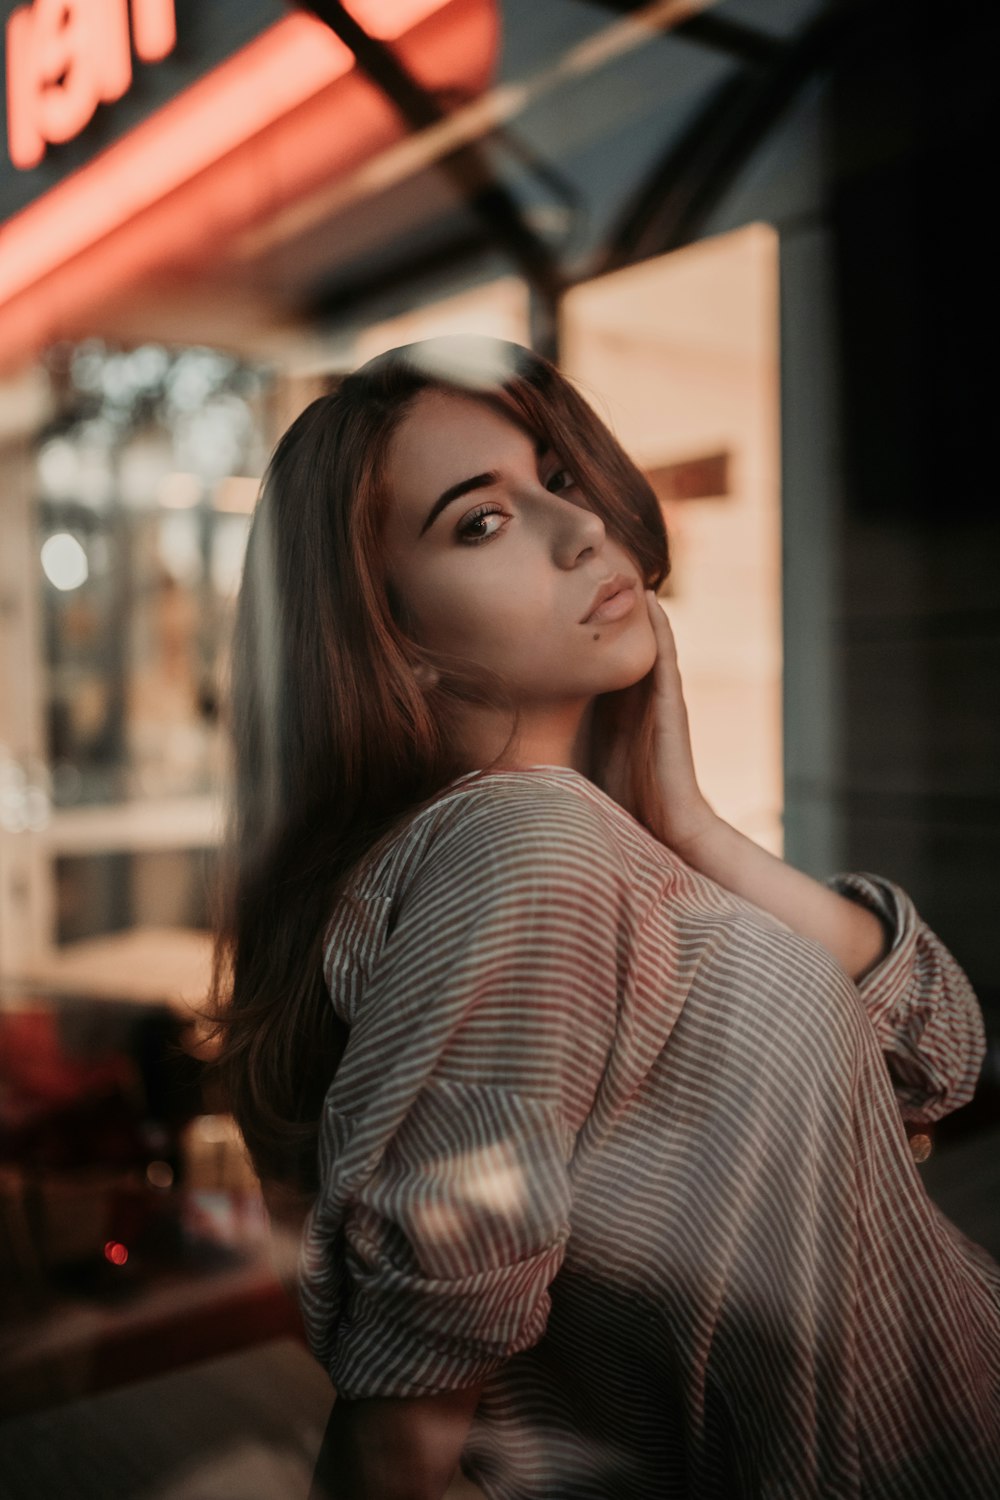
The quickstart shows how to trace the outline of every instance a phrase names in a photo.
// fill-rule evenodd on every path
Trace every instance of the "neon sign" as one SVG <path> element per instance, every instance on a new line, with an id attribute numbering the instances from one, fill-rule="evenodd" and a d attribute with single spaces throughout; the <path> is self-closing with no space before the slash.
<path id="1" fill-rule="evenodd" d="M 36 98 L 40 76 L 66 85 L 70 78 L 20 63 L 19 82 L 34 80 L 14 115 L 32 124 L 36 152 L 54 147 L 39 173 L 17 172 L 0 160 L 0 177 L 28 194 L 0 226 L 0 375 L 13 370 L 47 342 L 89 335 L 138 288 L 157 286 L 157 305 L 169 306 L 162 278 L 224 276 L 235 288 L 250 275 L 254 233 L 318 199 L 402 138 L 406 126 L 376 85 L 359 75 L 352 53 L 333 31 L 305 10 L 291 9 L 174 92 L 172 81 L 193 66 L 190 50 L 149 82 L 161 103 L 108 141 L 95 140 L 93 155 L 81 163 L 75 142 L 63 172 L 57 144 L 39 129 Z M 499 48 L 499 0 L 347 0 L 349 10 L 371 35 L 394 46 L 405 65 L 432 95 L 476 96 L 491 83 Z M 132 57 L 150 61 L 173 50 L 173 4 L 163 0 L 115 0 L 130 23 Z M 147 26 L 152 15 L 170 17 L 169 41 L 153 46 Z M 108 17 L 112 0 L 76 0 L 74 11 Z M 51 0 L 20 6 L 33 22 L 40 12 L 51 36 Z M 87 78 L 106 77 L 84 46 Z M 262 14 L 274 9 L 273 0 L 246 0 Z M 70 6 L 55 4 L 59 30 Z M 91 81 L 88 119 L 99 107 Z M 108 29 L 101 32 L 103 50 L 111 52 Z"/>
<path id="2" fill-rule="evenodd" d="M 173 0 L 87 0 L 36 0 L 13 11 L 7 22 L 8 150 L 12 164 L 23 171 L 40 165 L 48 145 L 70 141 L 84 129 L 101 103 L 110 103 L 122 97 L 132 82 L 131 45 L 140 59 L 152 63 L 168 56 L 177 41 Z"/>

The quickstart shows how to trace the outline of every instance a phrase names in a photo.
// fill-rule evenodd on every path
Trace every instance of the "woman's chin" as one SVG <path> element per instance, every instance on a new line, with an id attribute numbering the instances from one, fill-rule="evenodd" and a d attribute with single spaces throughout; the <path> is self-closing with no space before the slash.
<path id="1" fill-rule="evenodd" d="M 630 686 L 644 678 L 654 667 L 657 656 L 657 643 L 650 630 L 648 641 L 642 638 L 628 643 L 628 650 L 624 649 L 626 643 L 622 642 L 622 650 L 617 661 L 613 664 L 609 663 L 609 674 L 615 678 L 615 688 Z M 609 687 L 606 691 L 615 690 Z"/>

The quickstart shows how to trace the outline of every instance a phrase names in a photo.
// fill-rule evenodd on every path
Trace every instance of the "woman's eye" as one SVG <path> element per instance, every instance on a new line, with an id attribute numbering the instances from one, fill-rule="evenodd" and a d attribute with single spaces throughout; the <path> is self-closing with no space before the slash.
<path id="1" fill-rule="evenodd" d="M 576 482 L 574 477 L 568 469 L 562 468 L 555 471 L 550 477 L 546 484 L 546 488 L 557 492 L 574 486 Z"/>
<path id="2" fill-rule="evenodd" d="M 499 507 L 483 506 L 463 519 L 457 529 L 458 536 L 463 541 L 474 544 L 486 541 L 498 533 L 501 528 L 500 523 L 490 528 L 485 524 L 493 517 L 502 518 L 505 514 Z"/>

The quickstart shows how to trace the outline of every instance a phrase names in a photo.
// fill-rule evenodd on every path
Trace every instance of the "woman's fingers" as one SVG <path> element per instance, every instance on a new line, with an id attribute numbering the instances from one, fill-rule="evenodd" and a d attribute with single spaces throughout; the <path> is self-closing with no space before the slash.
<path id="1" fill-rule="evenodd" d="M 662 632 L 662 626 L 666 624 L 666 617 L 657 599 L 655 592 L 651 589 L 645 589 L 644 594 L 645 598 L 655 630 L 659 636 Z"/>
<path id="2" fill-rule="evenodd" d="M 658 692 L 678 692 L 680 687 L 675 641 L 669 622 L 653 591 L 646 589 L 645 594 L 648 613 L 652 623 L 657 645 L 657 658 L 655 663 L 654 680 Z"/>
<path id="3" fill-rule="evenodd" d="M 646 591 L 646 600 L 657 643 L 657 656 L 654 673 L 657 732 L 656 759 L 658 780 L 666 823 L 667 842 L 678 847 L 713 816 L 699 789 L 692 754 L 689 729 L 673 634 L 665 615 L 652 591 Z"/>

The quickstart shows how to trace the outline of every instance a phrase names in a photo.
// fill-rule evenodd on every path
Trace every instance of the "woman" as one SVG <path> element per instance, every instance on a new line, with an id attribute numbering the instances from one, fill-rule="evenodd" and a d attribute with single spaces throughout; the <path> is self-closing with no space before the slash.
<path id="1" fill-rule="evenodd" d="M 869 875 L 819 884 L 756 847 L 715 815 L 697 786 L 671 632 L 653 593 L 669 569 L 661 513 L 649 485 L 575 390 L 543 359 L 497 341 L 440 339 L 383 354 L 304 411 L 277 447 L 250 538 L 234 651 L 237 825 L 229 910 L 220 930 L 218 985 L 232 1104 L 263 1180 L 300 1184 L 313 1201 L 302 1242 L 301 1294 L 308 1335 L 338 1392 L 316 1482 L 335 1496 L 441 1497 L 458 1462 L 492 1500 L 657 1500 L 661 1497 L 992 1497 L 1000 1484 L 1000 1273 L 926 1199 L 902 1123 L 934 1120 L 971 1097 L 984 1047 L 980 1014 L 964 975 L 897 886 Z"/>

